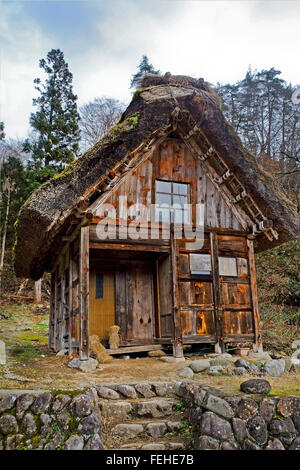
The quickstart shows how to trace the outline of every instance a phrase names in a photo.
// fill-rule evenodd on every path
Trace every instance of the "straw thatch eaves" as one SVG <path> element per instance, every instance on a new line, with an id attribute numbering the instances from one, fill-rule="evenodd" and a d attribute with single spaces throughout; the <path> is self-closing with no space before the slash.
<path id="1" fill-rule="evenodd" d="M 20 212 L 17 233 L 17 242 L 15 256 L 16 275 L 37 279 L 49 268 L 55 245 L 70 223 L 71 218 L 81 205 L 87 211 L 89 206 L 101 193 L 101 186 L 107 179 L 110 170 L 115 170 L 128 156 L 145 150 L 150 142 L 159 137 L 176 132 L 181 135 L 194 153 L 208 156 L 206 161 L 215 176 L 220 177 L 228 170 L 237 178 L 231 188 L 228 180 L 228 186 L 234 199 L 247 194 L 246 198 L 237 203 L 254 223 L 265 218 L 273 220 L 274 228 L 267 237 L 263 234 L 258 236 L 257 250 L 261 251 L 299 236 L 299 225 L 294 207 L 276 185 L 272 177 L 260 169 L 254 157 L 247 152 L 232 128 L 225 120 L 221 110 L 220 99 L 202 79 L 198 80 L 188 77 L 167 75 L 163 76 L 147 76 L 142 83 L 143 89 L 136 92 L 131 103 L 116 126 L 100 141 L 60 175 L 50 180 L 35 191 Z"/>

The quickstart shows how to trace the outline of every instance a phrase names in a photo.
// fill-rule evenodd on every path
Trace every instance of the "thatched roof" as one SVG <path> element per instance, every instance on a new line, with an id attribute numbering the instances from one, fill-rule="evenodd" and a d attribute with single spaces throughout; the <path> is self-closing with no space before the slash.
<path id="1" fill-rule="evenodd" d="M 299 225 L 293 205 L 279 189 L 271 176 L 260 169 L 253 156 L 248 153 L 231 127 L 225 120 L 221 110 L 220 99 L 203 79 L 197 80 L 190 77 L 167 75 L 163 76 L 148 76 L 142 82 L 143 89 L 137 91 L 118 124 L 100 141 L 71 165 L 58 177 L 53 178 L 35 191 L 20 211 L 17 232 L 17 241 L 15 255 L 16 275 L 37 279 L 49 268 L 54 242 L 66 228 L 72 214 L 84 196 L 87 206 L 95 200 L 96 190 L 90 189 L 124 158 L 141 144 L 169 127 L 177 114 L 181 113 L 177 123 L 186 134 L 192 130 L 196 124 L 200 130 L 195 137 L 207 141 L 239 179 L 267 217 L 274 221 L 274 227 L 279 235 L 278 240 L 270 241 L 265 237 L 260 236 L 259 250 L 266 249 L 299 236 Z"/>

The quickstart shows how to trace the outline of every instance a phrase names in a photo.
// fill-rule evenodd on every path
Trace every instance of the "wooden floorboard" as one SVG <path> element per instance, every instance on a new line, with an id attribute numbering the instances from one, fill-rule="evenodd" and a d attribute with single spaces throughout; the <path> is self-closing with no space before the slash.
<path id="1" fill-rule="evenodd" d="M 117 349 L 106 349 L 106 351 L 109 355 L 126 354 L 139 352 L 143 352 L 162 349 L 164 347 L 160 344 L 152 344 L 150 345 L 129 346 L 127 346 L 121 347 Z"/>

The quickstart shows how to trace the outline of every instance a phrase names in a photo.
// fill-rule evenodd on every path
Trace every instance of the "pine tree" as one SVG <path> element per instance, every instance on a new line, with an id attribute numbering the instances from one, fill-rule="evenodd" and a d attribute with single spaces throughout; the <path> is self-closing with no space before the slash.
<path id="1" fill-rule="evenodd" d="M 36 90 L 39 92 L 39 97 L 33 100 L 33 105 L 39 108 L 37 111 L 31 114 L 30 123 L 38 139 L 32 142 L 27 139 L 24 145 L 24 150 L 32 153 L 31 167 L 40 173 L 39 178 L 40 182 L 43 182 L 53 174 L 63 169 L 65 165 L 73 161 L 78 151 L 80 138 L 79 121 L 80 117 L 77 108 L 77 96 L 73 93 L 72 86 L 72 81 L 73 77 L 64 58 L 64 54 L 58 49 L 52 49 L 47 55 L 46 59 L 40 59 L 40 67 L 48 76 L 43 84 L 39 77 L 34 80 Z"/>
<path id="2" fill-rule="evenodd" d="M 143 55 L 141 60 L 137 68 L 138 68 L 138 72 L 137 72 L 132 76 L 131 83 L 131 88 L 138 88 L 140 84 L 140 82 L 144 75 L 148 74 L 149 73 L 159 75 L 160 71 L 159 70 L 155 70 L 154 67 L 149 61 L 148 57 L 145 55 Z"/>

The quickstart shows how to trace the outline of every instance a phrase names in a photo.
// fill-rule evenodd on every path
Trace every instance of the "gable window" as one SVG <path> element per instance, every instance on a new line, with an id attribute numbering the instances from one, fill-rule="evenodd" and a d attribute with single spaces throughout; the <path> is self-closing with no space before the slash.
<path id="1" fill-rule="evenodd" d="M 222 276 L 228 276 L 237 277 L 237 265 L 236 258 L 226 257 L 219 257 L 219 275 Z"/>
<path id="2" fill-rule="evenodd" d="M 156 198 L 155 202 L 156 206 L 156 221 L 165 222 L 185 223 L 189 223 L 190 217 L 188 205 L 189 203 L 189 183 L 181 183 L 170 181 L 156 180 Z"/>
<path id="3" fill-rule="evenodd" d="M 192 275 L 210 275 L 211 273 L 211 256 L 208 254 L 191 254 L 189 255 L 190 259 L 190 271 Z"/>

